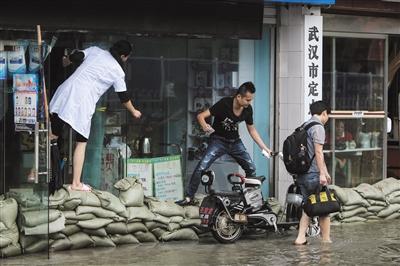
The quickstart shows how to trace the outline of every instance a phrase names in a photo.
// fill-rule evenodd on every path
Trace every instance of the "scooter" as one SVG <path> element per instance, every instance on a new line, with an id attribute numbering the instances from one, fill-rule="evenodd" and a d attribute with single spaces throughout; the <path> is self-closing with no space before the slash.
<path id="1" fill-rule="evenodd" d="M 282 221 L 272 210 L 268 203 L 263 198 L 261 187 L 266 178 L 262 176 L 256 177 L 248 178 L 236 173 L 232 173 L 227 176 L 229 182 L 232 186 L 232 191 L 224 192 L 217 192 L 212 189 L 212 185 L 216 176 L 213 171 L 209 170 L 202 173 L 201 182 L 205 187 L 207 195 L 203 200 L 199 210 L 201 222 L 201 226 L 210 229 L 215 239 L 222 243 L 233 243 L 240 238 L 244 230 L 250 228 L 255 228 L 271 230 L 279 233 L 281 229 L 286 230 L 293 226 L 298 226 L 299 220 L 288 220 Z"/>

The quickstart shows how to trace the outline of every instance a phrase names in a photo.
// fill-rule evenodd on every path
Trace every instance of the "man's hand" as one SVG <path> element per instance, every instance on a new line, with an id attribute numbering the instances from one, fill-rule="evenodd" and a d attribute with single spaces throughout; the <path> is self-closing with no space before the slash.
<path id="1" fill-rule="evenodd" d="M 320 184 L 324 186 L 328 184 L 328 182 L 327 178 L 325 174 L 320 174 Z M 330 180 L 330 177 L 329 178 Z"/>
<path id="2" fill-rule="evenodd" d="M 202 127 L 203 131 L 209 134 L 213 133 L 215 130 L 208 124 L 204 124 L 206 125 Z"/>
<path id="3" fill-rule="evenodd" d="M 132 115 L 133 117 L 139 119 L 141 116 L 142 115 L 140 111 L 136 109 L 134 111 L 133 109 Z"/>
<path id="4" fill-rule="evenodd" d="M 331 180 L 332 180 L 330 175 L 327 173 L 326 173 L 325 177 L 326 175 L 327 184 L 331 184 Z"/>
<path id="5" fill-rule="evenodd" d="M 262 150 L 262 155 L 268 158 L 270 158 L 272 154 L 272 151 L 270 149 L 266 148 L 265 148 L 263 149 Z"/>

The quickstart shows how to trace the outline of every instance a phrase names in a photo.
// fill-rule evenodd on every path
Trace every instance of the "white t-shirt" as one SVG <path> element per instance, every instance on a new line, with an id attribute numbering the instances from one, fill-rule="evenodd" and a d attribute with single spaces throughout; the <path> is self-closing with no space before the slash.
<path id="1" fill-rule="evenodd" d="M 110 53 L 109 51 L 103 50 L 97 47 L 89 47 L 83 51 L 85 55 L 84 60 L 71 76 L 58 87 L 50 103 L 50 113 L 56 113 L 64 121 L 70 125 L 73 129 L 86 138 L 88 138 L 90 133 L 91 119 L 95 111 L 97 101 L 112 85 L 116 92 L 122 92 L 127 90 L 125 80 L 125 73 L 119 64 Z"/>

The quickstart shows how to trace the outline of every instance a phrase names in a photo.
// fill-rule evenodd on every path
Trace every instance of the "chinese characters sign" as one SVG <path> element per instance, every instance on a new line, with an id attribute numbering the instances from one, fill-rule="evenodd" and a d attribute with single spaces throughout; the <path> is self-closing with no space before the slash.
<path id="1" fill-rule="evenodd" d="M 314 102 L 322 99 L 322 42 L 323 38 L 322 33 L 323 33 L 322 24 L 322 16 L 309 15 L 305 15 L 304 30 L 304 92 L 304 118 L 307 119 L 310 117 L 309 108 L 310 104 Z"/>

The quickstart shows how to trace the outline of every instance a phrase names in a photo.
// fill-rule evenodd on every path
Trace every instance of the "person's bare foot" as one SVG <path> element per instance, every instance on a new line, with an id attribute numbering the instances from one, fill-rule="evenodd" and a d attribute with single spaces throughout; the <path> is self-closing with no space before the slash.
<path id="1" fill-rule="evenodd" d="M 331 244 L 332 242 L 332 240 L 331 239 L 327 239 L 325 240 L 321 240 L 321 243 L 326 244 Z"/>
<path id="2" fill-rule="evenodd" d="M 81 191 L 87 192 L 91 192 L 92 188 L 89 186 L 83 183 L 80 183 L 80 185 L 71 185 L 68 187 L 70 190 Z"/>

